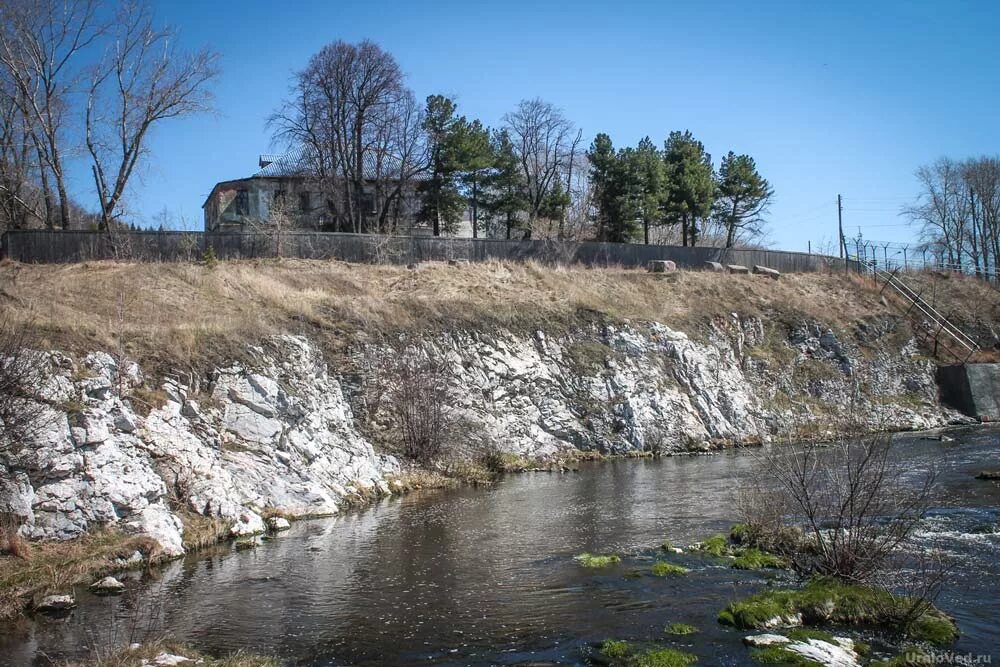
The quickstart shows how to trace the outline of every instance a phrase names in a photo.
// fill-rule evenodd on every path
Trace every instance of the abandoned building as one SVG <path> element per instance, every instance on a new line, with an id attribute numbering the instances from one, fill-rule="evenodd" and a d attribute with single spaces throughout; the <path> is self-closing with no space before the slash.
<path id="1" fill-rule="evenodd" d="M 213 232 L 262 230 L 279 226 L 283 228 L 330 232 L 354 232 L 349 221 L 339 219 L 335 209 L 329 205 L 328 195 L 304 165 L 304 160 L 296 154 L 273 155 L 263 154 L 259 158 L 259 170 L 251 176 L 216 183 L 203 205 L 205 231 Z M 413 184 L 406 184 L 390 215 L 389 232 L 401 235 L 431 235 L 431 228 L 415 221 L 419 205 Z M 365 164 L 366 186 L 361 205 L 363 217 L 360 232 L 367 233 L 381 229 L 375 199 L 375 179 L 376 165 Z M 471 222 L 465 214 L 454 237 L 471 237 Z"/>

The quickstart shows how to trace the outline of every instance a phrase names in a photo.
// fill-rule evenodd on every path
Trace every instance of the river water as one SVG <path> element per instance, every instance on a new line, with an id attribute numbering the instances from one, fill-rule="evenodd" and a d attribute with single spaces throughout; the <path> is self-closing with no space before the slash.
<path id="1" fill-rule="evenodd" d="M 745 453 L 730 452 L 708 456 L 616 461 L 585 465 L 579 472 L 512 475 L 493 487 L 416 493 L 336 518 L 307 521 L 247 552 L 224 546 L 170 564 L 153 575 L 134 575 L 126 597 L 98 598 L 79 591 L 81 605 L 66 619 L 35 618 L 0 631 L 0 664 L 40 665 L 88 654 L 96 646 L 165 634 L 214 655 L 241 649 L 275 655 L 292 665 L 448 665 L 581 664 L 587 647 L 606 638 L 658 641 L 696 653 L 703 665 L 751 665 L 741 632 L 718 625 L 716 615 L 730 600 L 782 582 L 786 574 L 741 572 L 709 559 L 687 555 L 668 558 L 693 570 L 682 577 L 656 578 L 647 573 L 663 540 L 683 545 L 724 530 L 737 519 L 732 504 L 734 485 L 758 463 Z M 920 434 L 897 434 L 897 450 L 915 479 L 931 465 L 939 470 L 934 509 L 918 539 L 944 547 L 957 561 L 954 576 L 937 604 L 956 618 L 963 634 L 954 653 L 1000 656 L 1000 484 L 973 479 L 978 470 L 1000 467 L 1000 431 L 991 426 L 949 430 L 952 442 L 934 441 Z M 591 571 L 574 564 L 573 555 L 586 551 L 623 553 L 622 565 Z M 701 633 L 672 641 L 662 630 L 670 622 L 692 623 Z"/>

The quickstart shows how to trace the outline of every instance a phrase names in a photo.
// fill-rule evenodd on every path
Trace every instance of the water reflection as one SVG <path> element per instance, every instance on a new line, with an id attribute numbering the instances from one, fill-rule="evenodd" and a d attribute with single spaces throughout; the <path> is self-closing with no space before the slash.
<path id="1" fill-rule="evenodd" d="M 205 554 L 172 564 L 139 586 L 139 600 L 83 597 L 83 605 L 65 620 L 31 622 L 23 636 L 0 639 L 0 653 L 16 666 L 81 654 L 115 630 L 117 638 L 139 618 L 151 628 L 215 653 L 244 649 L 276 654 L 294 663 L 306 665 L 458 664 L 510 664 L 529 659 L 578 663 L 582 645 L 609 637 L 662 639 L 662 626 L 673 621 L 691 623 L 704 630 L 686 643 L 709 664 L 745 664 L 748 658 L 738 633 L 717 625 L 714 617 L 725 602 L 765 584 L 764 577 L 691 559 L 692 573 L 681 578 L 625 578 L 628 569 L 649 567 L 663 539 L 685 544 L 726 528 L 735 519 L 731 498 L 740 475 L 752 471 L 755 457 L 733 453 L 715 456 L 614 462 L 593 465 L 573 474 L 530 474 L 511 477 L 493 488 L 416 494 L 342 517 L 303 523 L 252 551 Z M 955 443 L 932 442 L 913 436 L 900 437 L 900 450 L 915 475 L 932 464 L 939 465 L 938 510 L 927 525 L 927 539 L 944 537 L 962 560 L 956 581 L 941 603 L 958 618 L 964 633 L 958 651 L 997 649 L 1000 589 L 995 576 L 1000 484 L 973 481 L 970 474 L 1000 453 L 996 429 L 960 432 Z M 629 553 L 623 567 L 595 573 L 575 566 L 570 558 L 581 551 Z"/>

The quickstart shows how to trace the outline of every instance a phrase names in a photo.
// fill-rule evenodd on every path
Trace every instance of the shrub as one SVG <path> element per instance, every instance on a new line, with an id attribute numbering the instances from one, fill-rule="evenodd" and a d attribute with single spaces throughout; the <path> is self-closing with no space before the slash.
<path id="1" fill-rule="evenodd" d="M 33 338 L 29 335 L 29 327 L 5 314 L 0 316 L 0 451 L 15 451 L 47 426 L 46 410 L 42 401 L 38 400 L 37 389 L 42 385 L 44 377 L 43 365 L 36 352 L 32 351 Z"/>
<path id="2" fill-rule="evenodd" d="M 450 401 L 447 387 L 448 373 L 446 364 L 420 352 L 410 350 L 395 354 L 388 362 L 381 379 L 385 384 L 387 404 L 402 441 L 404 455 L 426 465 L 438 458 L 451 434 L 452 421 L 449 414 Z"/>

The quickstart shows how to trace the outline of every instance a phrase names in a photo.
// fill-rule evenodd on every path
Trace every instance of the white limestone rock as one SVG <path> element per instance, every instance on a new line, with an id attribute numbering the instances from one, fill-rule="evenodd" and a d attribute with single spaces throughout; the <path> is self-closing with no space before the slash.
<path id="1" fill-rule="evenodd" d="M 110 595 L 118 594 L 124 591 L 127 586 L 113 576 L 107 576 L 91 584 L 90 589 L 97 594 Z"/>
<path id="2" fill-rule="evenodd" d="M 74 597 L 68 594 L 55 594 L 45 596 L 35 608 L 35 611 L 41 613 L 60 613 L 76 607 L 77 603 Z"/>
<path id="3" fill-rule="evenodd" d="M 859 657 L 854 651 L 837 644 L 811 638 L 804 641 L 787 644 L 784 648 L 805 658 L 819 663 L 827 667 L 859 667 Z"/>
<path id="4" fill-rule="evenodd" d="M 765 634 L 752 635 L 744 637 L 743 642 L 747 645 L 753 647 L 763 647 L 777 645 L 784 645 L 790 643 L 790 639 L 782 635 L 763 633 Z"/>

